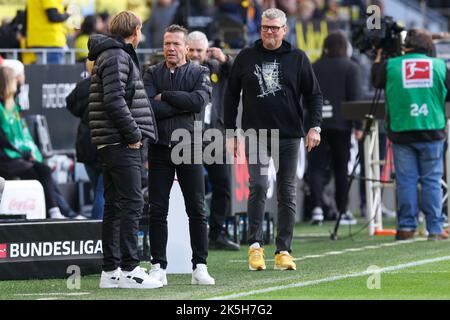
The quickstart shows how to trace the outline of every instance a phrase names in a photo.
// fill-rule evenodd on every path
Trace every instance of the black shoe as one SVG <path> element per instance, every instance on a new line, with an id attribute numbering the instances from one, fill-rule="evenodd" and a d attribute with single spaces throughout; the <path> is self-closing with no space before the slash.
<path id="1" fill-rule="evenodd" d="M 395 240 L 400 241 L 409 240 L 414 238 L 415 231 L 412 231 L 398 230 L 396 234 Z"/>
<path id="2" fill-rule="evenodd" d="M 240 245 L 234 242 L 233 242 L 227 238 L 225 234 L 220 234 L 217 238 L 213 240 L 211 238 L 209 241 L 209 249 L 212 250 L 220 250 L 239 251 L 240 249 Z"/>

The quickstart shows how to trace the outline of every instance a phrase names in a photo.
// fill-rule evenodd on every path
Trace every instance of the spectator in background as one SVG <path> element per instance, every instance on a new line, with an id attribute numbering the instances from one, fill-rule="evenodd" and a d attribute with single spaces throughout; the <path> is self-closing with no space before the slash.
<path id="1" fill-rule="evenodd" d="M 102 20 L 99 16 L 93 15 L 89 15 L 84 18 L 83 24 L 82 22 L 80 32 L 76 37 L 75 42 L 74 48 L 85 50 L 85 52 L 76 52 L 76 62 L 82 62 L 86 60 L 88 56 L 88 45 L 89 36 L 95 33 L 99 33 L 99 31 L 103 24 Z"/>
<path id="2" fill-rule="evenodd" d="M 98 27 L 98 33 L 106 35 L 110 34 L 109 33 L 109 22 L 111 18 L 110 14 L 109 13 L 105 11 L 106 12 L 103 12 L 98 15 L 101 19 L 101 20 Z"/>
<path id="3" fill-rule="evenodd" d="M 212 86 L 212 96 L 211 103 L 207 104 L 205 108 L 204 129 L 210 129 L 212 128 L 220 130 L 225 136 L 224 119 L 224 111 L 223 100 L 227 83 L 233 60 L 230 56 L 224 54 L 220 48 L 212 47 L 208 49 L 208 40 L 205 34 L 199 31 L 195 31 L 188 34 L 187 43 L 189 48 L 188 59 L 208 68 L 210 71 L 210 75 Z M 227 232 L 224 226 L 226 217 L 230 212 L 231 200 L 230 196 L 231 190 L 230 173 L 230 168 L 226 163 L 226 155 L 224 152 L 223 157 L 223 163 L 212 163 L 204 158 L 205 165 L 204 166 L 208 173 L 208 177 L 212 187 L 212 196 L 209 221 L 209 249 L 239 250 L 239 245 L 229 240 Z"/>
<path id="4" fill-rule="evenodd" d="M 67 48 L 66 29 L 64 23 L 70 16 L 72 13 L 63 6 L 64 0 L 48 0 L 44 1 L 40 0 L 27 0 L 27 46 L 30 48 L 38 48 L 61 49 L 61 51 L 47 53 L 47 64 L 64 64 L 64 54 L 63 49 Z"/>
<path id="5" fill-rule="evenodd" d="M 298 0 L 275 0 L 275 7 L 281 10 L 286 13 L 287 17 L 289 18 L 289 17 L 297 14 L 298 8 L 299 3 Z"/>
<path id="6" fill-rule="evenodd" d="M 314 19 L 321 20 L 325 18 L 327 10 L 327 0 L 313 0 L 315 7 L 314 13 L 312 18 Z M 304 0 L 307 1 L 309 0 Z"/>
<path id="7" fill-rule="evenodd" d="M 227 44 L 232 48 L 242 48 L 254 42 L 258 38 L 261 25 L 261 17 L 262 9 L 258 2 L 253 0 L 242 2 L 244 1 L 230 0 L 217 0 L 217 17 L 223 16 L 228 18 L 236 23 L 242 25 L 243 29 L 241 38 L 234 39 Z M 207 36 L 211 39 L 213 36 Z"/>
<path id="8" fill-rule="evenodd" d="M 358 65 L 350 60 L 347 54 L 347 40 L 342 31 L 336 31 L 329 34 L 324 41 L 322 57 L 312 65 L 320 86 L 324 99 L 321 143 L 314 152 L 308 154 L 308 168 L 307 173 L 309 185 L 311 189 L 312 215 L 312 223 L 319 224 L 324 220 L 323 203 L 322 199 L 324 188 L 328 182 L 325 174 L 328 167 L 331 167 L 335 180 L 335 198 L 337 209 L 343 214 L 340 224 L 356 224 L 356 221 L 347 209 L 347 186 L 348 162 L 350 157 L 351 139 L 352 130 L 355 130 L 355 134 L 358 141 L 363 135 L 361 122 L 346 121 L 342 118 L 341 103 L 345 101 L 353 101 L 359 99 L 361 92 L 361 83 Z"/>
<path id="9" fill-rule="evenodd" d="M 154 4 L 152 7 L 151 15 L 149 19 L 144 22 L 142 30 L 143 34 L 145 37 L 143 47 L 148 48 L 160 48 L 163 42 L 163 37 L 165 29 L 170 25 L 173 20 L 179 4 L 179 0 L 154 0 Z"/>
<path id="10" fill-rule="evenodd" d="M 304 22 L 309 21 L 314 18 L 315 13 L 316 5 L 314 1 L 310 0 L 304 0 L 299 4 L 298 9 L 298 19 Z"/>
<path id="11" fill-rule="evenodd" d="M 55 191 L 56 187 L 52 179 L 51 170 L 47 165 L 43 164 L 43 158 L 31 135 L 27 126 L 20 114 L 20 110 L 15 100 L 15 96 L 17 89 L 17 82 L 13 69 L 6 67 L 0 67 L 0 171 L 0 175 L 9 179 L 17 177 L 24 179 L 38 180 L 42 185 L 44 190 L 46 205 L 48 212 L 48 217 L 52 219 L 62 219 L 66 218 L 62 215 L 55 198 Z"/>
<path id="12" fill-rule="evenodd" d="M 29 109 L 28 93 L 21 90 L 21 89 L 25 83 L 25 71 L 23 63 L 17 60 L 9 59 L 4 59 L 0 64 L 0 66 L 8 67 L 12 69 L 17 82 L 17 90 L 15 96 L 15 100 L 21 112 L 22 108 Z M 73 210 L 59 190 L 56 180 L 54 180 L 54 195 L 57 205 L 60 209 L 61 213 L 66 217 L 76 219 L 86 219 L 83 215 L 77 213 Z"/>
<path id="13" fill-rule="evenodd" d="M 209 38 L 214 38 L 213 22 L 213 18 L 215 10 L 215 6 L 210 5 L 208 0 L 192 0 L 188 1 L 182 1 L 178 7 L 175 14 L 172 24 L 176 24 L 184 27 L 188 29 L 188 31 L 193 31 L 195 30 L 204 32 Z"/>
<path id="14" fill-rule="evenodd" d="M 339 10 L 340 8 L 338 2 L 335 0 L 328 0 L 326 8 L 326 12 L 325 15 L 327 20 L 330 21 L 338 21 L 340 18 L 340 14 Z"/>
<path id="15" fill-rule="evenodd" d="M 91 134 L 89 126 L 89 114 L 88 110 L 89 98 L 89 89 L 91 81 L 91 77 L 90 76 L 85 79 L 77 83 L 77 84 L 73 91 L 67 96 L 66 101 L 67 108 L 72 114 L 80 119 L 80 121 L 77 132 L 76 147 L 76 152 L 77 162 L 83 162 L 94 192 L 94 196 L 91 219 L 103 219 L 104 199 L 104 194 L 103 174 L 101 164 L 99 160 L 96 146 L 91 142 Z M 91 74 L 93 65 L 92 61 L 87 60 L 86 62 L 88 73 Z"/>
<path id="16" fill-rule="evenodd" d="M 24 11 L 18 10 L 15 19 L 4 19 L 0 28 L 0 48 L 20 48 L 20 42 L 24 32 L 23 28 L 25 17 Z M 2 56 L 6 53 L 1 53 Z"/>

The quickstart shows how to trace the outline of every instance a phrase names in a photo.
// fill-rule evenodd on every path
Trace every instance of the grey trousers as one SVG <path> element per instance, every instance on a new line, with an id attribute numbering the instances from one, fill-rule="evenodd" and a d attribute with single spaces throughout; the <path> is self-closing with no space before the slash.
<path id="1" fill-rule="evenodd" d="M 291 252 L 291 245 L 295 223 L 296 207 L 296 176 L 300 139 L 280 139 L 279 144 L 278 159 L 279 165 L 275 160 L 277 194 L 278 200 L 278 218 L 276 242 L 276 253 L 283 251 Z M 259 150 L 256 163 L 250 163 L 251 158 L 250 155 L 254 154 L 255 150 L 249 150 L 247 142 L 246 147 L 246 157 L 248 162 L 249 180 L 249 195 L 247 212 L 248 218 L 248 243 L 250 245 L 256 242 L 263 244 L 263 223 L 268 186 L 268 177 L 267 173 L 268 163 L 264 160 L 264 156 L 269 156 L 276 157 L 276 154 L 272 154 L 270 142 L 266 148 Z M 263 157 L 259 157 L 262 153 Z"/>

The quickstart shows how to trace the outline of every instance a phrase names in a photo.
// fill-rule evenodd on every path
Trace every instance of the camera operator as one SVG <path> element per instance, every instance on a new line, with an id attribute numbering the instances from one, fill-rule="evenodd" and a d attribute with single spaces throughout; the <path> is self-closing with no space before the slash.
<path id="1" fill-rule="evenodd" d="M 445 101 L 449 101 L 448 91 L 450 79 L 444 60 L 431 57 L 433 47 L 431 35 L 427 31 L 419 29 L 412 29 L 406 35 L 404 48 L 406 54 L 382 61 L 382 50 L 379 50 L 374 64 L 372 68 L 372 80 L 375 88 L 385 88 L 386 93 L 387 119 L 387 133 L 393 144 L 394 160 L 396 175 L 396 180 L 398 212 L 397 240 L 405 240 L 413 238 L 417 226 L 418 208 L 417 183 L 421 182 L 421 210 L 426 214 L 426 223 L 429 240 L 443 240 L 448 239 L 448 235 L 443 229 L 442 202 L 442 190 L 440 182 L 443 174 L 443 161 L 445 130 Z"/>

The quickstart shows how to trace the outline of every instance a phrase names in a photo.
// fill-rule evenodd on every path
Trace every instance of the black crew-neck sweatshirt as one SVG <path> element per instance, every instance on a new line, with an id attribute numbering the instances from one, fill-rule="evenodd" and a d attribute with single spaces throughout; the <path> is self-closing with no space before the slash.
<path id="1" fill-rule="evenodd" d="M 241 89 L 243 102 L 242 128 L 246 130 L 251 128 L 256 129 L 279 129 L 280 138 L 299 138 L 304 136 L 305 132 L 303 123 L 304 113 L 302 98 L 309 112 L 312 127 L 320 126 L 322 119 L 322 95 L 316 78 L 309 60 L 304 52 L 291 46 L 288 42 L 283 41 L 281 47 L 275 50 L 268 50 L 263 47 L 262 41 L 258 39 L 253 47 L 244 49 L 239 53 L 234 62 L 228 82 L 228 86 L 224 101 L 225 113 L 225 128 L 230 129 L 235 129 L 237 112 Z"/>

